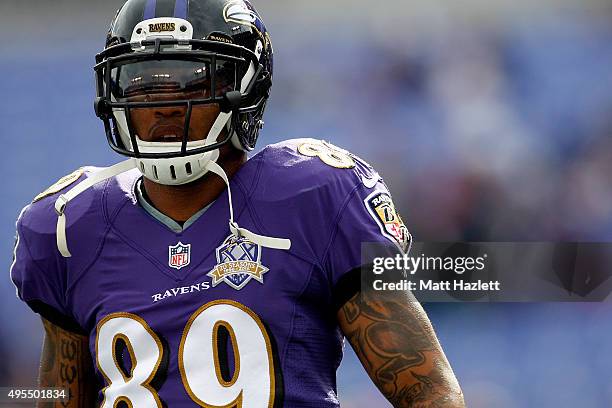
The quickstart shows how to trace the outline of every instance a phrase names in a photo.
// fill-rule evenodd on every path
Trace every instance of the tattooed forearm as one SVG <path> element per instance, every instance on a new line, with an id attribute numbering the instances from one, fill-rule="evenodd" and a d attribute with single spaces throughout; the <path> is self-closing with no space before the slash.
<path id="1" fill-rule="evenodd" d="M 96 399 L 96 393 L 93 378 L 93 368 L 88 347 L 87 337 L 66 331 L 43 319 L 43 323 L 45 330 L 45 339 L 42 352 L 39 382 L 40 387 L 60 387 L 68 390 L 69 399 L 63 402 L 59 401 L 53 402 L 40 402 L 37 408 L 75 408 L 94 407 Z"/>
<path id="2" fill-rule="evenodd" d="M 456 408 L 465 406 L 460 388 L 423 309 L 413 298 L 411 302 L 405 294 L 377 299 L 369 298 L 364 294 L 356 294 L 337 314 L 342 329 L 371 378 L 394 407 L 419 408 Z"/>

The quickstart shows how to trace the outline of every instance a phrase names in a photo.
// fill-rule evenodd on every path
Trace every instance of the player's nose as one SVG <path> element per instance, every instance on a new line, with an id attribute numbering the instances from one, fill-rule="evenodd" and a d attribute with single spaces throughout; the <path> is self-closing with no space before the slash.
<path id="1" fill-rule="evenodd" d="M 165 107 L 155 108 L 154 114 L 157 120 L 158 119 L 170 118 L 185 117 L 185 108 L 178 106 L 174 106 L 170 107 Z"/>

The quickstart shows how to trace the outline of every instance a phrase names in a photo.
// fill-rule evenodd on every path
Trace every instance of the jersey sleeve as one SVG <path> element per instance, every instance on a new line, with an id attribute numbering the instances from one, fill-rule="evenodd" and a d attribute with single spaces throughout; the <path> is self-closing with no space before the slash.
<path id="1" fill-rule="evenodd" d="M 361 266 L 371 263 L 362 258 L 362 243 L 376 243 L 378 251 L 386 256 L 408 251 L 411 241 L 411 237 L 395 208 L 391 195 L 379 174 L 366 162 L 357 156 L 326 141 L 305 138 L 290 140 L 266 147 L 258 157 L 260 173 L 251 184 L 253 189 L 250 197 L 256 204 L 253 210 L 264 234 L 289 238 L 292 242 L 291 252 L 295 255 L 313 263 L 327 286 L 324 296 L 332 294 L 331 301 L 336 306 L 341 306 L 360 289 Z M 335 293 L 343 293 L 339 298 Z"/>
<path id="2" fill-rule="evenodd" d="M 77 332 L 81 331 L 79 327 L 65 303 L 66 283 L 66 263 L 59 255 L 55 246 L 55 237 L 52 218 L 40 214 L 40 205 L 34 203 L 23 210 L 16 224 L 16 239 L 13 260 L 10 270 L 10 276 L 16 288 L 18 298 L 25 302 L 32 310 L 51 322 L 67 330 Z"/>
<path id="3" fill-rule="evenodd" d="M 361 279 L 361 267 L 369 265 L 373 260 L 374 256 L 392 257 L 409 251 L 412 240 L 411 236 L 395 207 L 390 193 L 383 182 L 379 181 L 371 189 L 362 184 L 356 187 L 348 198 L 340 212 L 335 231 L 324 262 L 329 274 L 333 290 L 334 303 L 337 310 L 360 289 Z M 364 253 L 364 244 L 369 247 Z"/>

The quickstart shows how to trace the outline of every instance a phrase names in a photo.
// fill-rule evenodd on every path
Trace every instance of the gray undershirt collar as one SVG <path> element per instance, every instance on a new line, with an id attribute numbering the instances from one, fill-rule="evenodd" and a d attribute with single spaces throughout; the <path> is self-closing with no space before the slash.
<path id="1" fill-rule="evenodd" d="M 173 219 L 162 213 L 150 204 L 145 198 L 142 188 L 142 178 L 137 182 L 136 189 L 136 194 L 138 202 L 148 214 L 166 226 L 175 233 L 181 233 L 195 222 L 211 207 L 214 201 L 199 211 L 187 220 L 182 226 Z"/>

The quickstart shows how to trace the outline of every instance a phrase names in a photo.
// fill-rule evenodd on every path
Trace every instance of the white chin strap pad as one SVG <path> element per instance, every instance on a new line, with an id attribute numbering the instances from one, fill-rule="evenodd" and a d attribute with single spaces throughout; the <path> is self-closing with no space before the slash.
<path id="1" fill-rule="evenodd" d="M 245 228 L 241 228 L 234 220 L 234 217 L 231 190 L 228 178 L 225 172 L 216 162 L 209 161 L 206 166 L 209 171 L 221 177 L 227 186 L 228 194 L 230 217 L 229 225 L 231 233 L 238 237 L 243 237 L 256 244 L 269 248 L 283 250 L 288 250 L 291 246 L 291 241 L 288 239 L 275 238 L 257 234 L 252 232 Z"/>
<path id="2" fill-rule="evenodd" d="M 206 163 L 218 160 L 220 150 L 216 149 L 212 151 L 193 155 L 161 159 L 137 159 L 138 168 L 145 177 L 156 183 L 166 185 L 181 185 L 189 183 L 203 177 L 207 172 Z M 226 124 L 231 120 L 232 112 L 221 112 L 217 117 L 205 140 L 189 142 L 187 144 L 187 152 L 217 143 L 218 138 Z M 143 153 L 181 153 L 182 142 L 146 142 L 137 137 L 139 151 Z"/>

